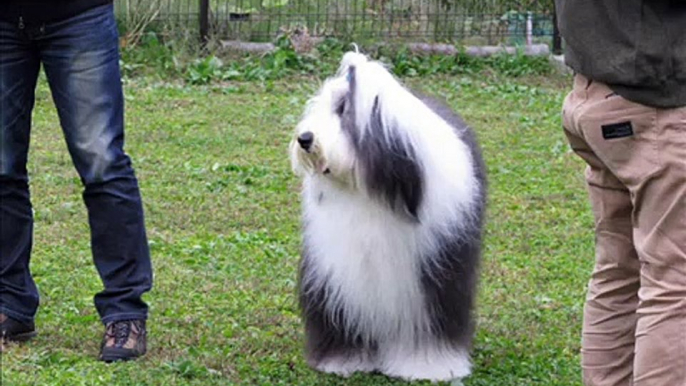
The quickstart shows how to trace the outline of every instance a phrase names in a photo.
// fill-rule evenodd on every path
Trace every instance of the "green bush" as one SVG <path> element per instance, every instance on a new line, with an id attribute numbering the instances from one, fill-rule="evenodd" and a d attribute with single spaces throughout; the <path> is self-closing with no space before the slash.
<path id="1" fill-rule="evenodd" d="M 272 51 L 261 55 L 249 54 L 233 56 L 217 51 L 203 51 L 200 47 L 191 48 L 172 42 L 166 43 L 154 33 L 148 33 L 138 46 L 124 50 L 122 57 L 122 66 L 126 77 L 146 71 L 157 76 L 174 79 L 178 77 L 191 84 L 201 85 L 227 81 L 271 81 L 291 76 L 311 76 L 323 78 L 334 73 L 340 59 L 345 52 L 351 49 L 352 45 L 340 40 L 330 38 L 323 41 L 312 53 L 305 54 L 297 53 L 288 36 L 283 36 L 275 42 L 276 48 Z M 417 77 L 438 74 L 463 74 L 490 71 L 513 77 L 528 75 L 547 74 L 552 70 L 547 57 L 532 57 L 519 53 L 513 55 L 501 54 L 485 58 L 472 57 L 462 52 L 455 55 L 424 55 L 413 53 L 406 48 L 383 46 L 366 53 L 372 57 L 389 64 L 394 74 L 401 77 Z"/>

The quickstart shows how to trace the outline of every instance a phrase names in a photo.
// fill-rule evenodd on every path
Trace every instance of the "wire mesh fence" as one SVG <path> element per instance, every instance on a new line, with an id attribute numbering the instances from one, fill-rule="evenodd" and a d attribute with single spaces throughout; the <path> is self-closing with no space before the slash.
<path id="1" fill-rule="evenodd" d="M 554 34 L 554 0 L 199 0 L 116 0 L 115 5 L 120 21 L 128 25 L 139 25 L 144 22 L 174 28 L 183 28 L 198 30 L 204 21 L 209 33 L 221 39 L 251 41 L 273 40 L 281 31 L 296 28 L 305 28 L 310 36 L 415 41 L 446 42 L 461 42 L 484 44 L 550 42 Z"/>

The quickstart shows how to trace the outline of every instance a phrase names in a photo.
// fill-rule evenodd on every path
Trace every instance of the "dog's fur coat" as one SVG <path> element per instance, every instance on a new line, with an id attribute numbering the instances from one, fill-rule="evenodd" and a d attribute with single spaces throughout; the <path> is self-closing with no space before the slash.
<path id="1" fill-rule="evenodd" d="M 361 54 L 351 52 L 344 55 L 338 74 L 325 82 L 316 96 L 311 99 L 290 145 L 290 155 L 294 169 L 303 179 L 303 246 L 299 282 L 299 295 L 305 324 L 307 361 L 310 365 L 321 371 L 347 376 L 355 372 L 381 372 L 392 377 L 441 381 L 465 377 L 471 373 L 470 352 L 474 328 L 473 305 L 476 292 L 486 194 L 485 169 L 475 137 L 462 119 L 448 107 L 426 97 L 415 94 L 400 84 L 385 67 Z"/>

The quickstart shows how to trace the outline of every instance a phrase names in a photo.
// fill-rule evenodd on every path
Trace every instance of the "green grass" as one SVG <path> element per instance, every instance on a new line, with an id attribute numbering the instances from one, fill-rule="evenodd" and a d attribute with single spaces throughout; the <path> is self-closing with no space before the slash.
<path id="1" fill-rule="evenodd" d="M 7 346 L 2 358 L 2 385 L 164 385 L 404 385 L 381 376 L 358 375 L 346 380 L 310 371 L 303 361 L 301 325 L 295 297 L 299 239 L 298 182 L 290 171 L 285 147 L 306 99 L 317 87 L 316 79 L 287 77 L 264 86 L 258 83 L 227 83 L 211 86 L 191 86 L 136 76 L 126 82 L 127 118 L 127 152 L 132 156 L 142 188 L 155 273 L 154 289 L 146 298 L 151 307 L 149 355 L 134 363 L 106 365 L 96 361 L 102 329 L 91 299 L 102 286 L 91 261 L 86 213 L 80 197 L 81 187 L 66 149 L 45 81 L 39 84 L 30 158 L 33 200 L 37 218 L 32 269 L 43 298 L 36 322 L 41 335 L 28 344 Z M 479 322 L 474 354 L 475 372 L 465 386 L 580 385 L 578 358 L 581 315 L 587 277 L 593 262 L 592 220 L 583 186 L 581 162 L 568 151 L 560 126 L 559 113 L 569 82 L 560 76 L 510 78 L 486 72 L 471 74 L 411 78 L 407 81 L 429 93 L 446 98 L 476 128 L 489 169 L 490 201 L 478 310 Z"/>

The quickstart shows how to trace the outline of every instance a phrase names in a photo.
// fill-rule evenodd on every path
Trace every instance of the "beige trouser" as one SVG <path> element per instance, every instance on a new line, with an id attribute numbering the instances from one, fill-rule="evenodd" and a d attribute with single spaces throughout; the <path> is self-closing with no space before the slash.
<path id="1" fill-rule="evenodd" d="M 596 264 L 589 284 L 584 313 L 581 356 L 584 384 L 588 386 L 686 386 L 686 107 L 674 109 L 657 109 L 631 102 L 615 94 L 604 84 L 576 75 L 573 90 L 566 98 L 563 108 L 563 125 L 572 148 L 587 164 L 586 179 L 595 218 L 596 236 Z"/>

